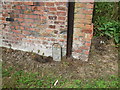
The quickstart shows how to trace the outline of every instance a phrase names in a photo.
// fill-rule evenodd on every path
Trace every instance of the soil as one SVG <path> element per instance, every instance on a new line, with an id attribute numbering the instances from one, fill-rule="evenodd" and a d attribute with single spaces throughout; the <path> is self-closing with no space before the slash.
<path id="1" fill-rule="evenodd" d="M 53 61 L 51 57 L 44 57 L 34 53 L 30 52 L 26 52 L 18 50 L 9 49 L 7 48 L 1 47 L 2 51 L 2 56 L 3 68 L 6 68 L 11 66 L 16 68 L 16 70 L 21 70 L 21 69 L 25 71 L 26 72 L 40 72 L 40 73 L 42 76 L 47 75 L 58 76 L 62 76 L 63 78 L 72 79 L 89 79 L 95 78 L 104 77 L 104 78 L 110 75 L 118 75 L 118 48 L 116 48 L 112 40 L 108 40 L 103 37 L 97 37 L 99 38 L 94 38 L 92 41 L 91 49 L 88 62 L 80 61 L 82 60 L 66 59 L 64 58 L 61 62 L 57 62 Z"/>

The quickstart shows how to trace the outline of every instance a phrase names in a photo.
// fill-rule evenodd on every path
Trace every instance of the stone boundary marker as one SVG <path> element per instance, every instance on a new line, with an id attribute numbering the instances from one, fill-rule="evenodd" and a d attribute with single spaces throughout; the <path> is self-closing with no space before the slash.
<path id="1" fill-rule="evenodd" d="M 62 57 L 62 48 L 60 44 L 58 43 L 54 43 L 52 47 L 52 56 L 54 61 L 61 61 Z"/>

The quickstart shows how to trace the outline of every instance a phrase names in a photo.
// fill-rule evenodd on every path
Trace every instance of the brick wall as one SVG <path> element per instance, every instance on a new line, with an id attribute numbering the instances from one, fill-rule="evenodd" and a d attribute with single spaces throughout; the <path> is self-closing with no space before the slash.
<path id="1" fill-rule="evenodd" d="M 64 56 L 66 55 L 67 37 L 67 23 L 68 7 L 68 3 L 66 2 L 4 2 L 4 3 L 0 3 L 0 5 L 2 4 L 2 9 L 0 12 L 0 25 L 1 31 L 0 29 L 2 43 L 1 41 L 1 46 L 8 47 L 12 47 L 10 48 L 28 51 L 33 51 L 37 53 L 40 50 L 39 54 L 47 56 L 52 56 L 52 46 L 54 43 L 58 43 L 61 45 L 62 49 L 62 55 Z M 93 30 L 92 27 L 92 17 L 93 7 L 93 3 L 80 3 L 76 2 L 75 4 L 75 8 L 74 17 L 75 17 L 74 21 L 74 25 L 73 44 L 73 54 L 72 52 L 73 57 L 79 59 L 83 60 L 87 60 L 89 52 Z M 15 20 L 13 21 L 6 21 L 6 18 L 8 19 L 10 18 Z"/>
<path id="2" fill-rule="evenodd" d="M 76 3 L 75 6 L 75 10 L 74 19 L 75 17 L 74 22 L 74 27 L 73 42 L 73 49 L 72 56 L 75 58 L 80 59 L 86 61 L 88 60 L 89 53 L 91 42 L 92 37 L 93 33 L 93 28 L 92 19 L 93 9 L 94 3 L 90 2 L 89 4 L 89 2 L 85 3 L 86 2 L 82 2 L 80 3 Z"/>

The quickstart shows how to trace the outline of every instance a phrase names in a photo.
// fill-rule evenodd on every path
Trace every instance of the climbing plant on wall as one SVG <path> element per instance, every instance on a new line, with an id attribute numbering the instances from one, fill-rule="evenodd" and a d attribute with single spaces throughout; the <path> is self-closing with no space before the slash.
<path id="1" fill-rule="evenodd" d="M 116 44 L 119 44 L 120 42 L 120 15 L 118 10 L 120 9 L 120 2 L 95 2 L 94 17 L 93 16 L 94 28 L 94 36 L 105 36 L 109 38 L 113 38 Z"/>

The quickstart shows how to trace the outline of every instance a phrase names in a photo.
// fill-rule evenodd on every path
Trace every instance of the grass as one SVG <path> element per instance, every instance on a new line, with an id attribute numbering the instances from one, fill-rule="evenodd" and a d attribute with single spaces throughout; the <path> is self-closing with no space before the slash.
<path id="1" fill-rule="evenodd" d="M 4 85 L 3 83 L 3 88 L 118 88 L 120 87 L 119 84 L 119 79 L 118 77 L 113 75 L 109 76 L 109 80 L 104 80 L 103 78 L 87 80 L 88 81 L 82 80 L 68 80 L 60 76 L 46 75 L 48 76 L 42 76 L 41 73 L 36 72 L 36 73 L 29 72 L 29 73 L 22 70 L 20 70 L 16 71 L 15 68 L 11 67 L 7 68 L 4 69 L 3 67 L 2 74 L 3 79 Z M 56 86 L 54 86 L 54 84 L 56 81 L 57 79 L 58 81 L 58 82 Z"/>

